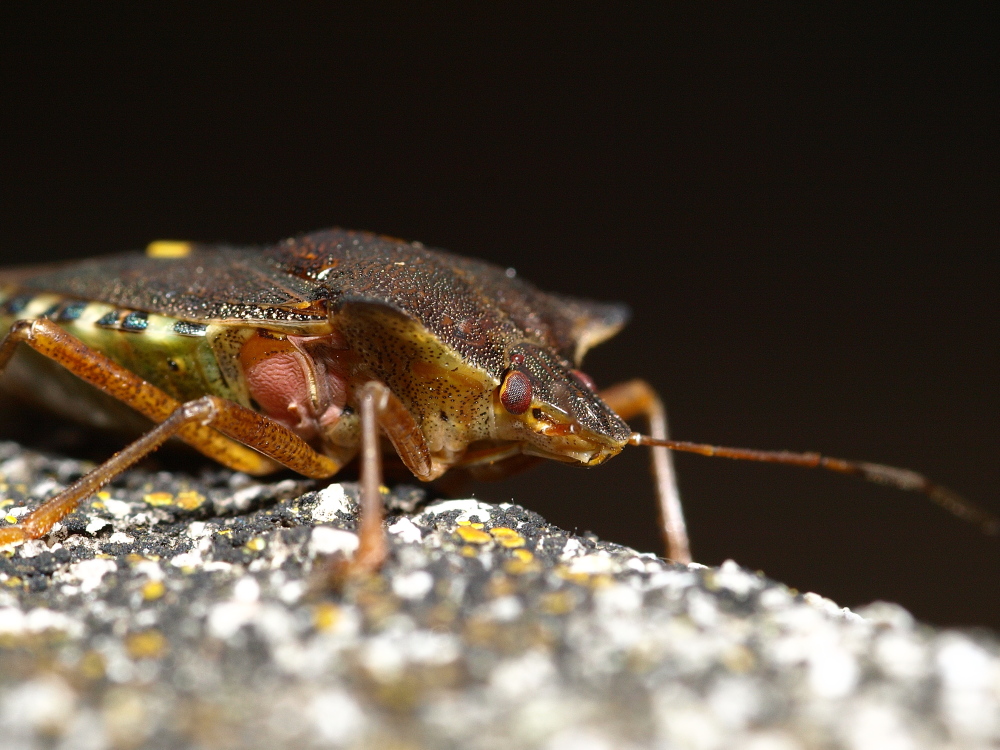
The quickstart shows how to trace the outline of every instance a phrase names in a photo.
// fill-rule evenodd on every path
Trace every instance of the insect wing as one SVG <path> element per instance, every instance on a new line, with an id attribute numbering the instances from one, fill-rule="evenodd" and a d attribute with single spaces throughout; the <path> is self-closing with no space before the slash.
<path id="1" fill-rule="evenodd" d="M 21 281 L 23 288 L 62 294 L 85 300 L 103 302 L 121 307 L 196 321 L 257 320 L 306 320 L 325 317 L 325 312 L 315 300 L 316 285 L 308 280 L 289 275 L 269 263 L 260 250 L 197 246 L 183 257 L 151 257 L 138 253 L 123 254 L 74 263 Z"/>

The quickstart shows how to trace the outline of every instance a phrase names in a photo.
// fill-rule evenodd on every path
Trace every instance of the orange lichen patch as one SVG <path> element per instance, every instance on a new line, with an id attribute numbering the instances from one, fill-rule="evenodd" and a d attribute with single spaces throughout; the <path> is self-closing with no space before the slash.
<path id="1" fill-rule="evenodd" d="M 160 258 L 182 258 L 188 256 L 191 252 L 193 248 L 191 242 L 181 241 L 159 240 L 147 244 L 146 253 L 147 257 Z"/>
<path id="2" fill-rule="evenodd" d="M 322 603 L 315 608 L 313 614 L 313 623 L 316 629 L 322 631 L 327 631 L 333 629 L 340 620 L 341 616 L 340 608 L 331 603 Z"/>
<path id="3" fill-rule="evenodd" d="M 161 657 L 167 650 L 167 640 L 159 630 L 152 629 L 130 635 L 126 640 L 126 648 L 131 658 L 136 659 L 155 659 Z"/>
<path id="4" fill-rule="evenodd" d="M 5 516 L 4 515 L 4 520 L 11 524 L 16 524 L 18 520 L 15 516 L 9 514 Z"/>
<path id="5" fill-rule="evenodd" d="M 479 551 L 474 547 L 466 545 L 461 548 L 460 553 L 462 556 L 472 558 L 477 557 Z"/>
<path id="6" fill-rule="evenodd" d="M 142 595 L 144 600 L 151 601 L 161 598 L 164 594 L 166 589 L 162 581 L 149 580 L 142 586 Z"/>
<path id="7" fill-rule="evenodd" d="M 194 491 L 184 491 L 177 494 L 174 503 L 185 510 L 193 510 L 199 508 L 205 501 L 205 497 L 199 493 Z"/>
<path id="8" fill-rule="evenodd" d="M 148 505 L 157 506 L 161 506 L 173 504 L 174 500 L 174 496 L 172 493 L 164 492 L 155 492 L 144 495 L 143 499 Z"/>
<path id="9" fill-rule="evenodd" d="M 498 543 L 507 548 L 516 548 L 525 546 L 525 539 L 515 530 L 505 527 L 498 527 L 490 530 L 490 534 L 496 539 Z"/>
<path id="10" fill-rule="evenodd" d="M 469 527 L 476 529 L 483 529 L 485 526 L 485 524 L 480 522 L 473 522 L 466 519 L 463 519 L 456 522 L 458 526 Z"/>
<path id="11" fill-rule="evenodd" d="M 492 537 L 484 531 L 468 526 L 460 526 L 456 529 L 456 533 L 466 542 L 472 544 L 485 544 L 492 541 Z"/>

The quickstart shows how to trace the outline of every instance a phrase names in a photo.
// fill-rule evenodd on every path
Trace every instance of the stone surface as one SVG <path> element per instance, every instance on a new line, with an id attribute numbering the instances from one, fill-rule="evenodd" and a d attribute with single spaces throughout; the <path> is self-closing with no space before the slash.
<path id="1" fill-rule="evenodd" d="M 217 469 L 193 478 L 132 470 L 69 517 L 47 538 L 0 553 L 0 736 L 3 748 L 542 748 L 554 750 L 621 748 L 793 750 L 797 748 L 987 748 L 1000 746 L 1000 645 L 992 635 L 939 631 L 920 625 L 898 606 L 878 603 L 854 614 L 815 594 L 802 595 L 730 562 L 716 569 L 677 566 L 624 547 L 564 532 L 519 506 L 456 500 L 419 506 L 420 491 L 403 487 L 390 493 L 392 557 L 381 575 L 334 590 L 329 586 L 327 558 L 355 548 L 355 487 L 344 483 L 320 490 L 293 479 L 267 483 Z M 13 443 L 0 443 L 2 513 L 9 522 L 88 468 L 80 462 L 28 453 Z"/>

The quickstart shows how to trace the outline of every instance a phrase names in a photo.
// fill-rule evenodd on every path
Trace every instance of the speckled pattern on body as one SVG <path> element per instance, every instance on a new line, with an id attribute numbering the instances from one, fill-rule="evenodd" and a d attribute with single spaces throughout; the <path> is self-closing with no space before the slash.
<path id="1" fill-rule="evenodd" d="M 717 569 L 677 566 L 627 548 L 560 530 L 522 507 L 456 499 L 419 506 L 420 491 L 400 487 L 389 494 L 391 557 L 382 574 L 334 593 L 322 586 L 325 557 L 355 549 L 355 487 L 336 483 L 319 491 L 295 479 L 264 483 L 231 472 L 213 469 L 195 478 L 132 470 L 66 519 L 49 537 L 0 554 L 0 736 L 3 748 L 438 748 L 580 750 L 658 748 L 792 750 L 803 748 L 991 748 L 1000 744 L 1000 647 L 995 639 L 921 627 L 900 607 L 881 603 L 854 614 L 815 594 L 802 595 L 730 562 Z M 0 443 L 3 514 L 9 522 L 85 470 L 83 463 L 24 451 L 14 443 Z"/>

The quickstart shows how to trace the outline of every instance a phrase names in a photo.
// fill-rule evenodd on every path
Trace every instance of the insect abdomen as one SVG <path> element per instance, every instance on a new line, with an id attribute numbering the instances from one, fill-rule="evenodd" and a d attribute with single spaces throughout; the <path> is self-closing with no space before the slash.
<path id="1" fill-rule="evenodd" d="M 5 333 L 15 320 L 47 317 L 91 348 L 97 350 L 180 401 L 185 401 L 208 394 L 218 395 L 242 403 L 247 402 L 242 387 L 224 376 L 211 342 L 214 326 L 133 310 L 122 309 L 105 303 L 79 300 L 46 293 L 25 294 L 16 288 L 0 290 L 0 333 Z"/>

